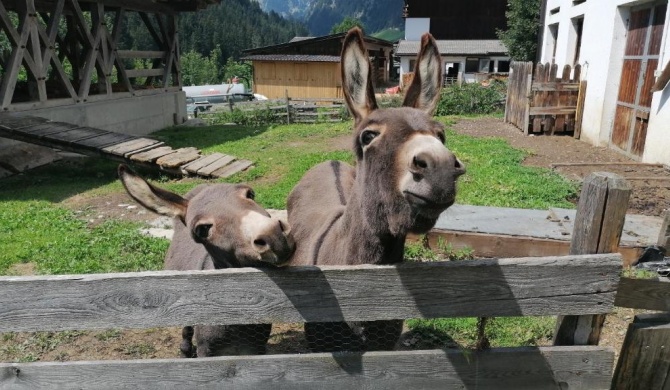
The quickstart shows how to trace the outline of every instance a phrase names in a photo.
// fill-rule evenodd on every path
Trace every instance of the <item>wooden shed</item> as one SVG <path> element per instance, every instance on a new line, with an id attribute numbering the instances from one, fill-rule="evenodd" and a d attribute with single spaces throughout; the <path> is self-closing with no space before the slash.
<path id="1" fill-rule="evenodd" d="M 288 43 L 246 50 L 243 59 L 252 61 L 254 72 L 254 92 L 272 99 L 285 97 L 287 92 L 291 98 L 342 98 L 341 83 L 339 65 L 341 47 L 345 32 L 321 37 L 297 37 Z M 392 57 L 393 43 L 372 37 L 365 37 L 365 42 L 373 64 L 373 75 L 376 86 L 382 88 L 386 86 L 389 80 L 389 73 Z"/>

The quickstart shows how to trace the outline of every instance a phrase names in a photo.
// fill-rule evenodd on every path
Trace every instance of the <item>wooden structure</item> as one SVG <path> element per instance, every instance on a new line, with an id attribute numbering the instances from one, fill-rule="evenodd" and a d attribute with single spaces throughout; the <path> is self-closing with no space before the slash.
<path id="1" fill-rule="evenodd" d="M 343 98 L 341 87 L 339 64 L 342 45 L 345 33 L 339 33 L 320 37 L 306 37 L 282 44 L 245 50 L 243 59 L 252 61 L 254 72 L 254 92 L 264 95 L 271 99 L 283 98 L 287 89 L 289 96 L 300 98 Z M 376 85 L 381 86 L 388 82 L 392 57 L 393 43 L 384 40 L 366 36 L 365 43 L 371 58 L 374 79 Z"/>
<path id="2" fill-rule="evenodd" d="M 580 81 L 581 65 L 575 66 L 574 71 L 568 64 L 564 67 L 560 76 L 557 73 L 559 68 L 554 64 L 538 64 L 533 70 L 533 62 L 513 62 L 511 66 L 505 112 L 505 121 L 514 125 L 522 130 L 525 134 L 540 133 L 551 134 L 569 132 L 573 133 L 575 138 L 580 138 L 586 81 Z"/>
<path id="3" fill-rule="evenodd" d="M 277 270 L 235 269 L 185 272 L 167 271 L 133 273 L 61 276 L 0 277 L 0 331 L 54 331 L 78 329 L 135 328 L 200 324 L 278 323 L 328 321 L 361 321 L 418 318 L 549 315 L 585 316 L 604 315 L 616 306 L 670 311 L 670 282 L 621 278 L 621 257 L 617 253 L 512 259 L 494 259 L 455 262 L 407 263 L 393 266 L 315 267 L 293 267 Z M 614 352 L 607 347 L 571 346 L 499 348 L 483 351 L 439 350 L 257 356 L 153 360 L 26 363 L 0 363 L 0 387 L 23 388 L 96 388 L 113 383 L 116 388 L 215 387 L 229 386 L 241 389 L 308 388 L 324 389 L 359 388 L 405 389 L 409 388 L 582 389 L 610 389 Z M 627 373 L 615 377 L 614 388 L 635 388 L 620 385 L 619 378 L 629 382 L 629 373 L 645 372 L 645 384 L 665 380 L 668 371 L 667 326 L 661 326 L 658 332 L 634 324 L 625 345 L 655 345 L 653 352 L 637 362 L 633 357 L 641 348 L 624 348 L 617 371 Z M 576 231 L 574 243 L 601 242 L 588 232 L 600 231 L 604 220 L 612 223 L 616 232 L 622 212 L 606 207 L 607 200 L 595 195 L 580 205 L 586 221 L 605 209 L 602 219 Z M 597 175 L 589 182 L 612 182 L 612 175 Z M 617 198 L 615 187 L 610 196 Z"/>
<path id="4" fill-rule="evenodd" d="M 51 121 L 38 117 L 22 116 L 8 113 L 0 114 L 0 137 L 8 138 L 30 143 L 97 157 L 101 157 L 121 162 L 158 169 L 174 174 L 195 175 L 203 177 L 225 178 L 250 167 L 253 162 L 246 160 L 238 160 L 233 156 L 217 153 L 202 156 L 199 150 L 193 147 L 174 149 L 157 140 L 102 130 L 90 127 L 73 125 L 68 123 Z"/>
<path id="5" fill-rule="evenodd" d="M 213 121 L 221 110 L 228 110 L 232 111 L 238 109 L 244 112 L 256 111 L 254 112 L 269 110 L 272 117 L 278 122 L 283 122 L 288 124 L 295 123 L 308 123 L 341 122 L 347 117 L 347 109 L 344 104 L 344 100 L 336 98 L 296 99 L 287 97 L 283 100 L 240 102 L 235 103 L 230 101 L 228 105 L 221 105 L 209 111 L 203 112 L 197 116 L 209 123 L 217 123 Z"/>

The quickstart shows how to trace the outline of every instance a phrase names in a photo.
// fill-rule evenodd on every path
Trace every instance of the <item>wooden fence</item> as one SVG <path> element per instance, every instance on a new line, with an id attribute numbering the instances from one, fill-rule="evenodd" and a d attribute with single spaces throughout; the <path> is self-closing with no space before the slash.
<path id="1" fill-rule="evenodd" d="M 533 62 L 513 62 L 509 79 L 505 113 L 505 121 L 514 125 L 522 130 L 525 134 L 536 133 L 550 134 L 571 132 L 576 138 L 580 136 L 586 81 L 580 80 L 581 74 L 581 65 L 576 65 L 574 70 L 568 65 L 564 66 L 561 75 L 558 75 L 558 68 L 556 64 L 539 64 L 533 69 Z"/>
<path id="2" fill-rule="evenodd" d="M 243 111 L 249 111 L 270 110 L 277 119 L 277 120 L 288 124 L 293 123 L 342 122 L 346 116 L 347 110 L 343 99 L 331 98 L 292 98 L 288 97 L 283 100 L 255 101 L 251 102 L 231 102 L 214 105 L 210 111 L 198 114 L 198 117 L 207 120 L 213 120 L 216 116 L 217 112 L 239 109 Z"/>
<path id="3" fill-rule="evenodd" d="M 596 174 L 584 183 L 570 256 L 403 264 L 391 266 L 297 267 L 276 270 L 240 269 L 178 272 L 174 271 L 56 276 L 0 277 L 0 332 L 140 328 L 202 324 L 239 324 L 382 320 L 419 318 L 526 316 L 559 315 L 555 347 L 494 348 L 486 351 L 449 349 L 355 353 L 326 353 L 184 359 L 23 363 L 0 363 L 0 389 L 110 388 L 157 389 L 169 388 L 316 389 L 366 388 L 371 389 L 448 388 L 507 389 L 628 389 L 636 386 L 616 378 L 629 379 L 629 373 L 644 370 L 648 384 L 665 378 L 670 357 L 667 326 L 652 334 L 647 327 L 635 327 L 636 335 L 627 338 L 628 349 L 624 350 L 613 385 L 614 350 L 597 346 L 603 317 L 617 306 L 670 311 L 670 282 L 621 278 L 622 260 L 618 253 L 578 254 L 574 252 L 607 252 L 614 248 L 621 229 L 630 190 L 613 174 Z M 662 370 L 643 368 L 642 364 Z M 638 358 L 648 350 L 654 352 Z"/>

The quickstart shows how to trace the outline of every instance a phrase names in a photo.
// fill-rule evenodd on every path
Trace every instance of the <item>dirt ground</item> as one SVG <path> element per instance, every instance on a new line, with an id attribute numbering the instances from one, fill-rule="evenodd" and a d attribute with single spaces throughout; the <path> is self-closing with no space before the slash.
<path id="1" fill-rule="evenodd" d="M 512 146 L 530 151 L 532 155 L 526 159 L 525 164 L 553 169 L 570 180 L 581 180 L 591 172 L 600 171 L 614 172 L 628 178 L 632 188 L 632 196 L 628 212 L 660 217 L 665 210 L 670 209 L 670 172 L 663 167 L 636 164 L 631 160 L 607 148 L 594 147 L 568 136 L 524 136 L 518 129 L 495 118 L 461 119 L 454 127 L 456 132 L 477 137 L 501 137 L 507 139 Z M 120 331 L 116 330 L 33 334 L 26 333 L 0 334 L 0 361 L 50 361 L 114 359 L 161 358 L 177 357 L 181 331 L 175 328 L 163 329 L 130 330 Z M 64 203 L 93 225 L 107 218 L 120 218 L 150 222 L 156 220 L 156 215 L 139 208 L 125 193 L 117 193 L 93 199 L 79 196 L 69 199 Z M 613 347 L 618 353 L 628 325 L 636 313 L 632 309 L 617 309 L 614 314 L 608 316 L 601 339 L 601 345 Z M 305 346 L 296 326 L 281 326 L 274 329 L 270 350 L 276 353 L 286 350 L 303 351 Z M 29 266 L 21 266 L 14 270 L 14 274 L 31 274 L 34 270 Z M 349 136 L 334 141 L 343 148 L 348 148 L 351 141 Z M 610 165 L 587 165 L 592 163 L 615 163 Z M 589 163 L 585 165 L 563 165 L 559 164 Z M 634 163 L 627 166 L 621 163 Z"/>

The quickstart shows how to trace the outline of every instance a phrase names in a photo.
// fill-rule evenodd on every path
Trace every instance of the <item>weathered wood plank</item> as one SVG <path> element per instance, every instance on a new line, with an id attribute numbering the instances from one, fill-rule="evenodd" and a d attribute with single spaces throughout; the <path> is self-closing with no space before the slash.
<path id="1" fill-rule="evenodd" d="M 125 156 L 127 154 L 136 150 L 144 149 L 150 146 L 152 146 L 163 142 L 157 140 L 145 138 L 138 138 L 118 144 L 110 146 L 101 150 L 105 152 L 121 156 Z"/>
<path id="2" fill-rule="evenodd" d="M 664 220 L 663 220 L 657 241 L 657 245 L 662 247 L 666 249 L 666 250 L 670 249 L 670 210 L 666 210 L 664 214 Z"/>
<path id="3" fill-rule="evenodd" d="M 225 166 L 236 159 L 231 156 L 220 153 L 215 153 L 210 155 L 201 157 L 201 158 L 181 168 L 190 174 L 197 174 L 205 176 L 209 176 L 213 172 Z"/>
<path id="4" fill-rule="evenodd" d="M 78 146 L 84 146 L 89 148 L 98 150 L 107 146 L 112 145 L 126 141 L 135 137 L 130 135 L 118 133 L 113 133 L 109 132 L 100 136 L 79 141 L 77 143 Z"/>
<path id="5" fill-rule="evenodd" d="M 96 131 L 91 128 L 86 127 L 82 128 L 75 128 L 71 130 L 54 133 L 46 135 L 42 138 L 49 139 L 55 141 L 67 143 L 71 143 L 75 141 L 89 138 L 101 135 L 101 131 Z"/>
<path id="6" fill-rule="evenodd" d="M 177 168 L 188 163 L 197 159 L 201 156 L 200 152 L 198 149 L 191 147 L 181 148 L 176 150 L 176 152 L 159 158 L 156 161 L 156 165 L 157 164 L 164 168 Z"/>
<path id="7" fill-rule="evenodd" d="M 49 122 L 45 124 L 22 129 L 17 131 L 23 133 L 28 134 L 32 137 L 37 138 L 43 138 L 48 135 L 66 132 L 70 130 L 79 128 L 81 126 L 73 124 L 57 122 Z"/>
<path id="8" fill-rule="evenodd" d="M 253 165 L 253 162 L 246 160 L 237 160 L 226 166 L 211 173 L 211 176 L 222 178 L 225 178 L 231 176 L 248 168 Z"/>
<path id="9" fill-rule="evenodd" d="M 126 69 L 125 72 L 128 78 L 143 77 L 159 76 L 163 75 L 164 69 L 162 68 L 158 68 L 156 69 Z"/>
<path id="10" fill-rule="evenodd" d="M 569 106 L 563 107 L 557 106 L 559 107 L 530 107 L 530 115 L 558 115 L 575 114 L 577 106 Z"/>
<path id="11" fill-rule="evenodd" d="M 181 272 L 169 271 L 61 276 L 0 277 L 0 332 L 9 331 L 127 328 L 205 324 L 287 323 L 446 317 L 506 316 L 607 313 L 612 309 L 621 267 L 620 254 L 598 255 L 402 264 L 395 266 L 292 267 L 276 270 L 238 269 Z"/>
<path id="12" fill-rule="evenodd" d="M 667 278 L 649 279 L 641 279 L 621 278 L 615 301 L 615 306 L 639 309 L 665 311 L 670 311 L 670 282 Z"/>
<path id="13" fill-rule="evenodd" d="M 628 329 L 614 375 L 612 383 L 612 389 L 620 390 L 653 389 L 667 389 L 670 375 L 670 348 L 666 347 L 670 344 L 670 316 L 667 312 L 662 314 L 642 315 L 636 317 Z"/>
<path id="14" fill-rule="evenodd" d="M 11 130 L 16 130 L 36 125 L 43 124 L 49 120 L 40 117 L 30 116 L 21 116 L 10 114 L 0 114 L 0 127 L 2 127 Z"/>
<path id="15" fill-rule="evenodd" d="M 0 363 L 0 386 L 15 389 L 68 389 L 75 385 L 79 389 L 155 389 L 178 388 L 201 389 L 226 388 L 257 390 L 308 389 L 322 390 L 365 389 L 403 390 L 408 389 L 532 389 L 536 390 L 565 388 L 590 390 L 609 389 L 614 353 L 610 348 L 594 347 L 540 347 L 536 348 L 501 348 L 481 352 L 455 349 L 420 351 L 317 354 L 146 360 L 51 363 Z"/>
<path id="16" fill-rule="evenodd" d="M 579 91 L 579 83 L 570 84 L 572 83 L 552 82 L 533 82 L 532 87 L 532 91 L 535 92 L 546 91 L 550 92 L 557 91 Z"/>
<path id="17" fill-rule="evenodd" d="M 168 146 L 163 146 L 136 154 L 130 155 L 130 160 L 140 162 L 145 162 L 152 163 L 159 158 L 163 157 L 176 152 L 177 151 Z"/>
<path id="18" fill-rule="evenodd" d="M 574 255 L 581 254 L 606 253 L 612 253 L 617 251 L 622 233 L 631 189 L 627 182 L 620 176 L 605 172 L 595 172 L 588 176 L 583 183 L 571 242 L 570 253 Z M 598 345 L 601 330 L 605 320 L 605 315 L 588 316 L 559 316 L 554 337 L 554 345 Z"/>

